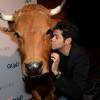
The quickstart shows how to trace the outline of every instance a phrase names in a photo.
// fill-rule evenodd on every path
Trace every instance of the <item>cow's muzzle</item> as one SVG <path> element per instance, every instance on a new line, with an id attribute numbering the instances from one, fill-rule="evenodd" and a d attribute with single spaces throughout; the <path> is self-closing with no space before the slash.
<path id="1" fill-rule="evenodd" d="M 33 63 L 25 64 L 26 69 L 27 67 L 28 75 L 34 77 L 35 77 L 42 74 L 42 70 L 43 62 L 31 62 Z"/>

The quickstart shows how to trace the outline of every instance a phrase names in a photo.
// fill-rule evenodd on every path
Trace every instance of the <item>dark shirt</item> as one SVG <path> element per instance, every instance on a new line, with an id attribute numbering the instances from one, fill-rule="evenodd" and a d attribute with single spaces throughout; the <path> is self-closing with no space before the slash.
<path id="1" fill-rule="evenodd" d="M 86 51 L 82 48 L 75 44 L 72 44 L 71 50 L 70 51 L 69 56 L 66 56 L 62 54 L 61 53 L 60 69 L 61 73 L 62 73 L 61 77 L 57 79 L 56 83 L 57 87 L 58 90 L 56 91 L 61 91 L 57 94 L 62 93 L 60 94 L 65 96 L 70 100 L 81 100 L 81 96 L 84 91 L 85 91 L 86 85 L 86 81 L 88 77 L 89 65 L 90 61 L 89 63 L 89 58 Z"/>

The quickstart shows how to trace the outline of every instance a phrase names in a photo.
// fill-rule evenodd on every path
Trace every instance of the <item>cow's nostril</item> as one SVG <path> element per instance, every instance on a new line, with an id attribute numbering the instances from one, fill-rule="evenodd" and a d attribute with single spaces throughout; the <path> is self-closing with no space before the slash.
<path id="1" fill-rule="evenodd" d="M 31 71 L 35 71 L 33 72 L 38 71 L 41 69 L 41 68 L 43 64 L 42 60 L 41 62 L 35 62 L 27 64 L 25 64 L 26 68 Z"/>
<path id="2" fill-rule="evenodd" d="M 36 63 L 32 63 L 32 67 L 37 69 L 42 67 L 42 64 L 44 63 L 40 62 L 34 62 Z"/>

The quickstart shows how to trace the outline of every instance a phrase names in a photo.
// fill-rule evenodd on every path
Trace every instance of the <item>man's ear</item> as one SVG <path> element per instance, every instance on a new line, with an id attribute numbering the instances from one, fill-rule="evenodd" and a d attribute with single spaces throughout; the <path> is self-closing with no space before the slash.
<path id="1" fill-rule="evenodd" d="M 69 37 L 65 39 L 65 46 L 67 43 L 67 45 L 71 44 L 72 40 L 72 39 L 73 38 Z"/>

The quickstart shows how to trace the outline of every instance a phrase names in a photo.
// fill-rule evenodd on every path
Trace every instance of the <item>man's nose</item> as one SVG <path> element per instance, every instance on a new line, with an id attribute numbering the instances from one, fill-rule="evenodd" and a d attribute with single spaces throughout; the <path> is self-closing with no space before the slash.
<path id="1" fill-rule="evenodd" d="M 51 41 L 53 41 L 51 42 L 55 41 L 55 37 L 52 37 Z"/>

